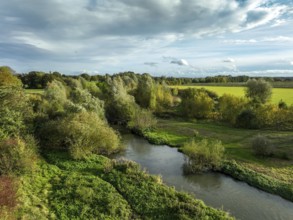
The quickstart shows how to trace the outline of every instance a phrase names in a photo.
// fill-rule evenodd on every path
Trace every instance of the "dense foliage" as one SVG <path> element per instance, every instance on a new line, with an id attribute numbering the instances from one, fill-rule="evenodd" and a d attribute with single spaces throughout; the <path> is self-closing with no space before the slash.
<path id="1" fill-rule="evenodd" d="M 272 93 L 272 89 L 271 84 L 261 79 L 257 80 L 253 79 L 248 81 L 247 80 L 246 96 L 252 100 L 252 102 L 261 103 L 266 103 L 271 97 Z"/>
<path id="2" fill-rule="evenodd" d="M 223 158 L 225 149 L 221 142 L 219 141 L 210 141 L 206 139 L 204 139 L 200 141 L 191 140 L 193 141 L 185 143 L 181 149 L 183 153 L 187 155 L 186 160 L 186 162 L 184 168 L 185 173 L 194 173 L 204 171 L 213 170 L 217 170 L 220 168 Z"/>

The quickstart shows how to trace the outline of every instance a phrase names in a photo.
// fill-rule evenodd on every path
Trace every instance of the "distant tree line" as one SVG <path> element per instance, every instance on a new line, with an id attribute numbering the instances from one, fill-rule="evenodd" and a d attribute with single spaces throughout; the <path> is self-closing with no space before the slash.
<path id="1" fill-rule="evenodd" d="M 77 79 L 80 77 L 82 77 L 88 81 L 104 82 L 107 78 L 124 77 L 126 76 L 131 77 L 133 76 L 140 77 L 141 74 L 138 74 L 130 71 L 126 72 L 119 73 L 111 75 L 107 74 L 103 75 L 90 75 L 85 73 L 78 75 L 65 75 L 58 72 L 53 72 L 47 73 L 39 71 L 32 71 L 26 74 L 17 74 L 18 78 L 22 81 L 24 88 L 31 89 L 44 89 L 48 83 L 54 80 L 61 80 L 65 78 L 72 78 Z M 283 82 L 293 82 L 293 77 L 251 77 L 244 75 L 237 76 L 225 75 L 217 75 L 219 76 L 197 77 L 192 78 L 190 77 L 169 77 L 165 76 L 157 77 L 151 77 L 156 83 L 170 85 L 183 85 L 201 83 L 238 83 L 244 85 L 248 80 L 253 79 L 262 79 L 268 82 L 282 83 Z"/>

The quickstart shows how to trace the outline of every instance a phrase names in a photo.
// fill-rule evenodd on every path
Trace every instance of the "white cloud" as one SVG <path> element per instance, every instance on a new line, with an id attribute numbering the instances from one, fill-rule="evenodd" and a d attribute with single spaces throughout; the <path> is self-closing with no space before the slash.
<path id="1" fill-rule="evenodd" d="M 270 36 L 272 37 L 268 37 L 256 39 L 234 39 L 224 40 L 221 42 L 228 44 L 234 44 L 238 45 L 247 44 L 251 44 L 267 42 L 285 43 L 286 42 L 293 42 L 293 37 L 283 36 Z"/>
<path id="2" fill-rule="evenodd" d="M 293 42 L 293 37 L 282 36 L 278 36 L 276 37 L 268 37 L 263 39 L 264 42 Z"/>
<path id="3" fill-rule="evenodd" d="M 276 19 L 272 25 L 270 26 L 273 27 L 277 27 L 285 24 L 286 22 L 286 20 L 284 19 Z"/>
<path id="4" fill-rule="evenodd" d="M 243 39 L 235 39 L 231 40 L 226 40 L 222 41 L 225 43 L 234 44 L 250 44 L 257 43 L 258 41 L 254 39 L 247 39 L 249 40 Z"/>
<path id="5" fill-rule="evenodd" d="M 180 66 L 189 66 L 189 64 L 185 59 L 181 59 L 179 60 L 173 60 L 169 63 L 174 64 L 176 64 Z"/>
<path id="6" fill-rule="evenodd" d="M 144 62 L 144 65 L 147 65 L 153 67 L 155 67 L 159 64 L 156 62 Z"/>
<path id="7" fill-rule="evenodd" d="M 290 64 L 293 65 L 293 61 L 291 61 Z"/>
<path id="8" fill-rule="evenodd" d="M 228 63 L 234 63 L 235 61 L 235 59 L 231 58 L 226 58 L 228 59 L 224 59 L 223 62 Z"/>

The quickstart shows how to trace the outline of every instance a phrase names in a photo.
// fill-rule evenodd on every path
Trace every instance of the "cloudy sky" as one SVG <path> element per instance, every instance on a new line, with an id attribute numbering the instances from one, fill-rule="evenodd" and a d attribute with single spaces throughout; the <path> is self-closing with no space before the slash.
<path id="1" fill-rule="evenodd" d="M 201 76 L 223 74 L 274 75 L 293 76 L 293 0 L 287 0 L 52 0 L 48 1 L 40 0 L 2 0 L 0 4 L 0 65 L 7 65 L 19 72 L 27 72 L 32 70 L 57 71 L 68 74 L 87 72 L 91 74 L 115 73 L 124 71 L 147 72 L 156 75 L 191 76 Z"/>

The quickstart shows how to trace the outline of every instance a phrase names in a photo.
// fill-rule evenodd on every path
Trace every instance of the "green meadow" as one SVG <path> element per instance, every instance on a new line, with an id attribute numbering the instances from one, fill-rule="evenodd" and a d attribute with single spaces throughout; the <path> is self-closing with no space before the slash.
<path id="1" fill-rule="evenodd" d="M 204 88 L 215 92 L 220 96 L 221 96 L 226 93 L 227 94 L 232 94 L 236 96 L 244 96 L 245 94 L 245 87 L 236 87 L 216 86 L 202 86 L 188 85 L 180 86 L 182 85 L 178 86 L 169 86 L 172 88 L 184 89 L 191 88 Z M 292 105 L 293 103 L 293 88 L 273 88 L 273 92 L 271 102 L 275 104 L 278 104 L 280 100 L 281 100 L 285 101 L 288 105 Z"/>

